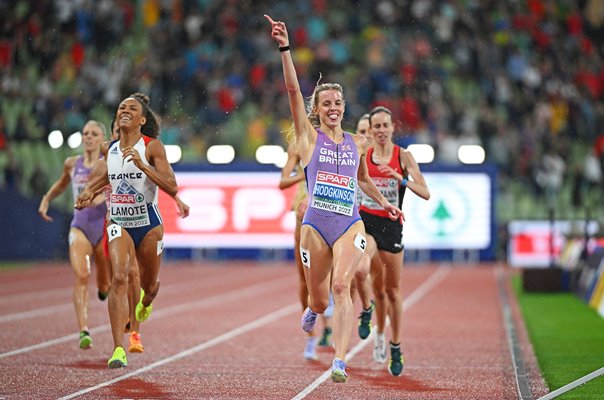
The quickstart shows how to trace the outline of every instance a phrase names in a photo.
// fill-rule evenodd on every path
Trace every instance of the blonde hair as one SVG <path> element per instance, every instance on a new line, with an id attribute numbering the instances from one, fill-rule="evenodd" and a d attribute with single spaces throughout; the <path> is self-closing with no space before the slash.
<path id="1" fill-rule="evenodd" d="M 108 137 L 107 136 L 107 129 L 105 125 L 103 123 L 96 120 L 88 120 L 84 126 L 88 124 L 92 124 L 95 125 L 101 129 L 104 138 Z"/>
<path id="2" fill-rule="evenodd" d="M 315 111 L 317 107 L 318 103 L 319 94 L 323 91 L 330 90 L 335 90 L 341 93 L 343 98 L 343 89 L 341 85 L 336 83 L 325 83 L 321 84 L 317 84 L 312 94 L 309 98 L 309 101 L 307 107 L 307 116 L 313 127 L 317 128 L 320 127 L 320 123 L 319 116 Z"/>
<path id="3" fill-rule="evenodd" d="M 319 92 L 320 93 L 327 90 L 335 90 L 341 93 L 343 98 L 343 89 L 341 85 L 336 83 L 319 83 L 322 78 L 322 74 L 320 74 L 313 92 L 309 98 L 306 108 L 307 110 L 307 117 L 314 128 L 320 128 L 320 123 L 319 116 L 315 111 L 318 105 Z M 285 136 L 288 143 L 295 145 L 296 139 L 293 123 L 285 132 Z"/>

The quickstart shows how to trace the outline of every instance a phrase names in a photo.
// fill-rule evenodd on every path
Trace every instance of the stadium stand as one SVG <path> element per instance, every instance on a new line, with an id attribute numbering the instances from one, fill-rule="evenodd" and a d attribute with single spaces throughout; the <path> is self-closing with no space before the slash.
<path id="1" fill-rule="evenodd" d="M 32 196 L 29 184 L 37 160 L 49 160 L 50 179 L 61 171 L 57 164 L 70 150 L 51 150 L 44 145 L 49 131 L 59 128 L 66 136 L 79 128 L 88 117 L 108 122 L 121 96 L 136 91 L 148 92 L 164 120 L 167 139 L 184 147 L 183 162 L 203 162 L 208 144 L 231 143 L 241 157 L 252 157 L 258 144 L 282 144 L 282 130 L 288 123 L 287 103 L 277 102 L 283 91 L 278 54 L 268 37 L 262 15 L 266 12 L 288 19 L 303 92 L 309 94 L 321 72 L 325 80 L 342 82 L 348 102 L 346 122 L 351 126 L 358 116 L 379 103 L 394 109 L 402 140 L 431 143 L 437 150 L 437 161 L 445 162 L 443 143 L 480 143 L 487 151 L 487 161 L 499 168 L 497 215 L 501 223 L 517 218 L 547 218 L 547 206 L 555 208 L 560 218 L 602 217 L 602 145 L 604 133 L 604 45 L 604 3 L 598 0 L 458 1 L 434 1 L 430 0 L 286 1 L 141 0 L 134 2 L 119 0 L 41 1 L 0 1 L 0 110 L 5 142 L 2 153 L 12 152 L 19 163 L 19 190 Z M 10 156 L 2 155 L 0 161 L 6 171 Z M 586 166 L 590 154 L 597 161 Z"/>

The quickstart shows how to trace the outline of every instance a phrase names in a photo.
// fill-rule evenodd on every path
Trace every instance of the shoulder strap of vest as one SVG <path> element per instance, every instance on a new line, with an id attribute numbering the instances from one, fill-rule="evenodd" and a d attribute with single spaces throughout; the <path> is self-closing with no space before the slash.
<path id="1" fill-rule="evenodd" d="M 144 135 L 142 136 L 144 141 L 146 147 L 153 139 L 154 141 L 154 138 Z"/>

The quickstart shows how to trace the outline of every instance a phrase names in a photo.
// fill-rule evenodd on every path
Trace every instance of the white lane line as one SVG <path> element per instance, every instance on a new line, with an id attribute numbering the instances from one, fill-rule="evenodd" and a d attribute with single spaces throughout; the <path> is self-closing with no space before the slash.
<path id="1" fill-rule="evenodd" d="M 63 303 L 34 310 L 24 311 L 0 316 L 0 323 L 12 322 L 25 319 L 43 317 L 56 312 L 62 312 L 66 309 L 73 309 L 73 305 L 71 301 L 68 303 Z M 165 295 L 169 293 L 178 293 L 182 292 L 182 287 L 190 287 L 192 282 L 188 281 L 189 282 L 173 284 L 162 290 L 162 294 Z M 204 279 L 204 284 L 209 285 L 214 281 L 218 283 L 224 281 L 224 276 L 220 276 L 216 275 L 208 279 Z M 29 294 L 25 297 L 33 299 L 44 299 L 44 292 L 43 292 Z M 73 287 L 67 287 L 61 290 L 61 297 L 65 297 L 65 293 L 69 293 L 73 292 Z M 92 302 L 90 308 L 99 306 L 96 302 L 93 305 Z M 23 295 L 16 295 L 16 297 L 23 297 Z M 58 292 L 58 288 L 57 290 L 53 290 L 53 292 Z M 91 293 L 90 298 L 94 297 Z M 96 292 L 94 296 L 96 299 Z M 21 300 L 25 301 L 23 298 Z"/>
<path id="2" fill-rule="evenodd" d="M 13 294 L 0 297 L 0 305 L 3 306 L 9 303 L 14 303 L 16 302 L 21 303 L 42 298 L 49 298 L 64 297 L 65 293 L 69 293 L 73 290 L 73 286 L 67 286 L 62 288 L 48 289 L 35 292 L 21 293 Z M 2 291 L 0 288 L 0 294 Z"/>
<path id="3" fill-rule="evenodd" d="M 284 307 L 263 317 L 234 329 L 212 339 L 193 347 L 166 358 L 157 361 L 144 367 L 123 375 L 96 385 L 62 397 L 58 400 L 68 400 L 113 384 L 120 381 L 139 375 L 145 372 L 189 356 L 234 338 L 248 332 L 273 322 L 295 312 L 299 312 L 300 306 L 298 302 Z"/>
<path id="4" fill-rule="evenodd" d="M 601 368 L 578 379 L 546 395 L 541 397 L 536 400 L 548 400 L 553 399 L 583 384 L 604 374 L 604 367 Z"/>
<path id="5" fill-rule="evenodd" d="M 290 276 L 286 276 L 250 286 L 244 289 L 238 289 L 193 302 L 179 304 L 161 309 L 154 310 L 153 317 L 150 321 L 166 316 L 172 316 L 175 314 L 186 312 L 200 308 L 205 308 L 220 304 L 237 300 L 241 298 L 252 297 L 261 294 L 265 294 L 268 289 L 277 287 L 281 287 L 282 281 L 292 280 Z M 76 333 L 17 349 L 2 353 L 0 353 L 0 359 L 49 347 L 70 341 L 76 341 L 79 335 Z M 88 330 L 92 334 L 108 331 L 110 330 L 110 324 L 105 324 Z"/>
<path id="6" fill-rule="evenodd" d="M 515 323 L 513 317 L 507 290 L 506 291 L 505 276 L 502 267 L 497 267 L 494 271 L 496 280 L 503 318 L 503 323 L 506 333 L 514 374 L 517 392 L 520 400 L 533 400 L 531 393 L 530 386 L 527 373 L 524 365 L 524 361 Z"/>
<path id="7" fill-rule="evenodd" d="M 422 298 L 440 282 L 449 272 L 451 268 L 444 267 L 440 267 L 425 281 L 403 301 L 403 306 L 405 310 L 408 310 Z M 304 389 L 291 399 L 294 400 L 299 400 L 304 398 L 311 393 L 330 377 L 331 373 L 331 367 Z M 361 341 L 348 352 L 346 359 L 347 363 L 351 361 L 357 353 L 359 353 L 366 345 L 372 341 L 370 340 L 374 333 L 373 330 L 369 337 L 365 340 Z"/>
<path id="8" fill-rule="evenodd" d="M 56 305 L 23 312 L 21 312 L 0 316 L 0 323 L 11 322 L 20 320 L 24 319 L 35 318 L 48 315 L 57 312 L 62 312 L 68 309 L 73 309 L 73 305 L 68 303 L 64 303 L 62 304 Z"/>

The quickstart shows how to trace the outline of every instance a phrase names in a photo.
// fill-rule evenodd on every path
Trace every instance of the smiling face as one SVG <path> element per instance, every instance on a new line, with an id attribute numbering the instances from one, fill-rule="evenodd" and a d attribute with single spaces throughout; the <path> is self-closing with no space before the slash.
<path id="1" fill-rule="evenodd" d="M 102 128 L 98 124 L 94 122 L 87 122 L 82 131 L 82 139 L 83 147 L 85 151 L 94 151 L 99 149 L 104 140 L 104 136 Z"/>
<path id="2" fill-rule="evenodd" d="M 331 129 L 338 128 L 341 124 L 345 108 L 342 92 L 335 89 L 327 89 L 317 93 L 316 113 L 319 115 L 319 119 L 322 125 L 325 125 Z"/>
<path id="3" fill-rule="evenodd" d="M 131 98 L 127 98 L 121 102 L 118 108 L 116 116 L 117 125 L 121 128 L 123 128 L 128 131 L 139 128 L 146 123 L 146 119 L 143 114 L 143 107 L 138 100 Z"/>
<path id="4" fill-rule="evenodd" d="M 390 114 L 384 111 L 380 111 L 372 115 L 370 119 L 371 125 L 371 133 L 373 137 L 374 142 L 379 145 L 384 145 L 391 141 L 394 129 L 394 126 L 392 122 L 392 118 Z"/>

